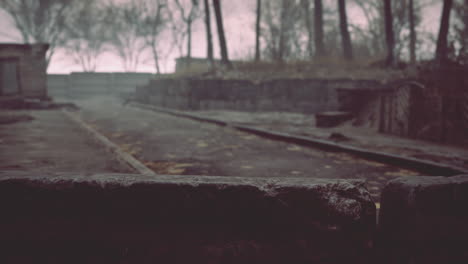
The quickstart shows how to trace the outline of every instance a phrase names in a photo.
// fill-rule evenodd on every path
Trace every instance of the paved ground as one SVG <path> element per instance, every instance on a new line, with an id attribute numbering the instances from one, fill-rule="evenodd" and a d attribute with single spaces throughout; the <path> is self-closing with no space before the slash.
<path id="1" fill-rule="evenodd" d="M 132 172 L 117 161 L 112 156 L 102 149 L 80 128 L 69 120 L 60 110 L 45 110 L 41 111 L 0 111 L 0 170 L 19 170 L 37 173 L 70 172 L 88 173 L 99 172 Z"/>
<path id="2" fill-rule="evenodd" d="M 77 103 L 82 107 L 81 116 L 84 120 L 135 157 L 143 162 L 157 173 L 164 174 L 234 176 L 263 177 L 299 177 L 336 178 L 362 178 L 367 180 L 371 191 L 377 198 L 384 183 L 390 179 L 398 176 L 417 175 L 417 173 L 375 162 L 366 161 L 344 153 L 330 153 L 286 143 L 269 140 L 227 128 L 199 122 L 126 106 L 122 106 L 120 101 L 108 99 L 94 99 Z"/>
<path id="3" fill-rule="evenodd" d="M 468 137 L 466 142 L 462 142 L 457 146 L 445 145 L 426 141 L 404 138 L 386 134 L 382 134 L 372 129 L 354 126 L 350 123 L 346 123 L 341 126 L 333 128 L 318 128 L 314 126 L 315 120 L 313 115 L 309 115 L 294 113 L 273 112 L 267 113 L 253 113 L 229 111 L 199 111 L 195 112 L 190 112 L 201 116 L 218 119 L 234 123 L 256 127 L 303 136 L 337 141 L 352 146 L 383 152 L 405 156 L 429 160 L 468 169 Z M 338 133 L 345 137 L 331 137 L 332 133 Z"/>

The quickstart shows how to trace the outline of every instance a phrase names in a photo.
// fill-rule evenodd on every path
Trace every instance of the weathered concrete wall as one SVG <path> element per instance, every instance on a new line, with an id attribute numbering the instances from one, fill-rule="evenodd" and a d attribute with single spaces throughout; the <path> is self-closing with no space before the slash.
<path id="1" fill-rule="evenodd" d="M 398 264 L 405 263 L 419 264 L 446 263 L 468 263 L 468 175 L 449 177 L 406 177 L 397 179 L 388 183 L 383 190 L 381 202 L 380 218 L 380 237 L 379 246 L 381 250 L 380 254 L 385 257 L 386 263 Z"/>
<path id="2" fill-rule="evenodd" d="M 149 85 L 137 87 L 136 96 L 139 102 L 153 104 L 159 106 L 184 110 L 215 110 L 219 109 L 245 111 L 287 111 L 309 113 L 338 110 L 356 112 L 367 99 L 361 95 L 378 92 L 382 85 L 378 81 L 360 80 L 328 80 L 306 79 L 295 79 L 273 80 L 259 83 L 243 80 L 188 79 L 158 79 L 150 81 Z"/>
<path id="3" fill-rule="evenodd" d="M 375 207 L 362 181 L 313 179 L 212 177 L 184 176 L 100 175 L 66 175 L 41 177 L 17 173 L 0 172 L 0 241 L 0 263 L 269 263 L 371 263 L 369 259 L 375 225 Z"/>
<path id="4" fill-rule="evenodd" d="M 420 110 L 424 111 L 425 107 L 421 103 L 421 95 L 424 91 L 423 87 L 415 83 L 407 82 L 408 83 L 397 84 L 399 83 L 393 85 L 393 89 L 388 89 L 380 94 L 380 96 L 375 98 L 377 101 L 377 105 L 374 111 L 377 111 L 379 118 L 379 131 L 381 132 L 394 134 L 404 136 L 416 137 L 421 127 L 421 123 L 426 123 L 421 119 Z"/>
<path id="5" fill-rule="evenodd" d="M 48 75 L 47 82 L 51 96 L 57 97 L 78 98 L 85 98 L 98 95 L 110 95 L 129 94 L 135 91 L 136 86 L 146 84 L 155 75 L 148 73 L 72 73 L 69 75 Z"/>
<path id="6" fill-rule="evenodd" d="M 27 98 L 40 99 L 44 99 L 47 97 L 46 74 L 46 69 L 47 69 L 45 56 L 48 49 L 48 44 L 35 44 L 31 45 L 21 44 L 0 44 L 0 59 L 12 59 L 18 61 L 18 79 L 20 95 Z"/>

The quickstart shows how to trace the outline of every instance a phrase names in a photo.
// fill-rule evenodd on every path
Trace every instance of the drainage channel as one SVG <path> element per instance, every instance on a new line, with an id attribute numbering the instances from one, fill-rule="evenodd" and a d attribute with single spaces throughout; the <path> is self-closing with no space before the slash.
<path id="1" fill-rule="evenodd" d="M 148 176 L 153 176 L 157 174 L 142 163 L 129 154 L 125 152 L 118 146 L 106 137 L 92 127 L 86 123 L 77 115 L 66 110 L 61 111 L 71 120 L 84 130 L 97 142 L 101 145 L 107 150 L 116 156 L 119 161 L 128 166 L 140 174 Z"/>

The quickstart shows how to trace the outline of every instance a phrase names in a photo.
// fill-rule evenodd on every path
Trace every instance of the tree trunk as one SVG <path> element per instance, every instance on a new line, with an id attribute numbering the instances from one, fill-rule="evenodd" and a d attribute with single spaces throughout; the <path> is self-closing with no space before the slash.
<path id="1" fill-rule="evenodd" d="M 216 19 L 218 31 L 219 42 L 221 54 L 221 62 L 229 68 L 233 67 L 232 66 L 229 60 L 227 46 L 224 31 L 222 13 L 220 4 L 220 0 L 213 0 L 213 4 L 215 12 Z"/>
<path id="2" fill-rule="evenodd" d="M 153 58 L 154 60 L 156 71 L 157 74 L 159 74 L 162 72 L 160 71 L 159 58 L 158 53 L 156 48 L 155 45 L 152 45 Z"/>
<path id="3" fill-rule="evenodd" d="M 315 51 L 315 56 L 319 58 L 325 56 L 326 54 L 324 46 L 324 42 L 323 21 L 323 9 L 322 0 L 315 0 L 314 3 L 314 31 L 315 45 L 316 53 Z"/>
<path id="4" fill-rule="evenodd" d="M 453 4 L 453 0 L 444 0 L 443 7 L 442 15 L 440 24 L 440 28 L 438 38 L 436 52 L 436 60 L 439 62 L 443 62 L 447 60 L 448 58 L 448 41 L 447 39 L 449 30 L 450 22 L 450 17 L 451 9 Z"/>
<path id="5" fill-rule="evenodd" d="M 386 65 L 389 66 L 394 66 L 395 64 L 394 49 L 395 51 L 395 43 L 393 27 L 393 18 L 392 11 L 391 0 L 384 0 L 384 12 L 385 28 L 386 40 L 387 52 Z"/>
<path id="6" fill-rule="evenodd" d="M 282 0 L 281 14 L 280 17 L 280 29 L 279 42 L 278 55 L 277 59 L 279 63 L 283 63 L 284 61 L 285 52 L 286 46 L 286 38 L 285 34 L 286 28 L 286 22 L 287 16 L 286 18 L 288 5 L 288 0 Z"/>
<path id="7" fill-rule="evenodd" d="M 207 47 L 207 57 L 210 63 L 211 67 L 213 67 L 214 63 L 213 48 L 212 35 L 211 28 L 211 24 L 210 9 L 208 0 L 204 0 L 205 10 L 205 21 L 206 27 Z"/>
<path id="8" fill-rule="evenodd" d="M 467 56 L 468 54 L 468 0 L 465 0 L 464 2 L 462 16 L 463 23 L 462 42 L 460 49 L 460 51 L 462 56 Z"/>
<path id="9" fill-rule="evenodd" d="M 257 9 L 256 14 L 257 12 L 256 25 L 256 40 L 255 38 L 256 43 L 255 50 L 255 61 L 258 62 L 260 61 L 260 37 L 261 31 L 260 27 L 261 17 L 261 0 L 257 0 Z"/>
<path id="10" fill-rule="evenodd" d="M 188 35 L 187 42 L 187 57 L 189 63 L 191 59 L 191 46 L 192 40 L 192 21 L 189 20 L 187 23 L 187 31 Z"/>
<path id="11" fill-rule="evenodd" d="M 313 41 L 314 35 L 313 37 L 313 32 L 311 24 L 310 11 L 310 5 L 309 0 L 302 0 L 302 6 L 304 10 L 304 21 L 306 29 L 307 29 L 308 37 L 307 47 L 308 49 L 310 59 L 312 59 L 314 55 L 313 46 Z"/>
<path id="12" fill-rule="evenodd" d="M 340 27 L 344 58 L 350 62 L 353 58 L 352 46 L 348 27 L 346 8 L 345 0 L 338 0 L 338 5 L 340 21 Z"/>
<path id="13" fill-rule="evenodd" d="M 410 63 L 415 65 L 416 61 L 416 31 L 415 26 L 414 7 L 414 0 L 409 0 L 409 17 L 410 37 Z"/>

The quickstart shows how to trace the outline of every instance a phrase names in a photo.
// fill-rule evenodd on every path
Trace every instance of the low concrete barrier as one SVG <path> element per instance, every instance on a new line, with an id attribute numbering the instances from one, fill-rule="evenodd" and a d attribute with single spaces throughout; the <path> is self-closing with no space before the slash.
<path id="1" fill-rule="evenodd" d="M 49 74 L 47 77 L 47 83 L 49 95 L 55 97 L 73 99 L 84 99 L 96 96 L 121 95 L 126 95 L 134 93 L 136 86 L 146 84 L 155 75 L 148 73 L 97 73 L 75 72 L 67 75 L 53 74 Z"/>
<path id="2" fill-rule="evenodd" d="M 382 263 L 400 264 L 405 263 L 419 264 L 446 263 L 468 263 L 468 175 L 448 177 L 409 177 L 399 178 L 388 183 L 383 190 L 379 220 L 380 231 L 379 242 L 380 255 L 384 256 Z"/>
<path id="3" fill-rule="evenodd" d="M 121 175 L 114 174 L 98 175 L 32 175 L 16 172 L 0 172 L 0 252 L 0 263 L 270 263 L 370 263 L 369 259 L 375 227 L 375 206 L 361 180 L 334 180 L 303 178 L 249 178 L 227 177 Z"/>

